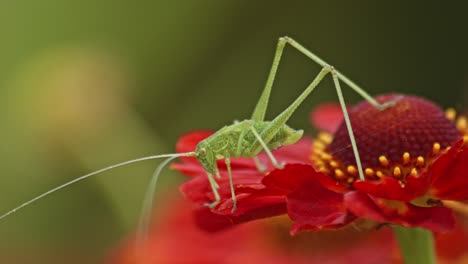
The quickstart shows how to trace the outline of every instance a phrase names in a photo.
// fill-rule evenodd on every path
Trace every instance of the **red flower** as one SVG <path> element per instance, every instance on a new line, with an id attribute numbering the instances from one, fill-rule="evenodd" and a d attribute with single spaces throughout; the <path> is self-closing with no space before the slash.
<path id="1" fill-rule="evenodd" d="M 456 263 L 460 264 L 464 263 L 468 263 L 468 224 L 465 214 L 465 220 L 461 217 L 457 217 L 457 223 L 456 227 L 452 232 L 446 233 L 440 233 L 435 235 L 435 239 L 436 251 L 439 258 L 439 263 Z"/>
<path id="2" fill-rule="evenodd" d="M 322 264 L 355 263 L 371 264 L 378 263 L 393 263 L 392 259 L 396 259 L 395 243 L 389 229 L 378 232 L 366 232 L 358 231 L 352 227 L 338 231 L 314 233 L 305 233 L 292 237 L 284 234 L 290 222 L 285 218 L 277 218 L 272 221 L 267 221 L 253 223 L 215 233 L 208 233 L 199 229 L 192 220 L 189 203 L 185 201 L 171 200 L 167 207 L 159 212 L 160 217 L 154 223 L 154 227 L 150 232 L 146 243 L 137 244 L 133 238 L 123 244 L 117 251 L 113 252 L 108 262 L 114 264 L 160 263 L 175 264 L 211 264 L 263 263 L 280 264 L 301 264 L 318 263 Z"/>
<path id="3" fill-rule="evenodd" d="M 190 203 L 182 200 L 170 199 L 163 208 L 154 214 L 160 217 L 155 219 L 147 240 L 142 243 L 137 243 L 133 237 L 124 242 L 117 250 L 113 251 L 107 263 L 112 264 L 151 264 L 155 263 L 176 264 L 192 263 L 197 264 L 261 263 L 284 264 L 304 264 L 308 263 L 331 264 L 345 263 L 378 264 L 402 263 L 392 232 L 389 228 L 384 228 L 378 231 L 370 230 L 358 230 L 351 226 L 339 230 L 316 232 L 304 232 L 295 236 L 287 236 L 287 230 L 290 221 L 285 217 L 278 217 L 268 221 L 259 221 L 214 233 L 201 230 L 193 221 L 190 209 Z M 460 222 L 456 231 L 446 234 L 437 234 L 436 239 L 438 263 L 449 264 L 463 263 L 468 257 L 466 250 L 468 246 L 468 226 Z"/>
<path id="4" fill-rule="evenodd" d="M 278 160 L 287 164 L 284 169 L 279 170 L 269 166 L 267 173 L 259 173 L 251 159 L 232 159 L 234 181 L 238 202 L 238 209 L 231 214 L 232 204 L 226 170 L 222 162 L 218 163 L 223 177 L 219 181 L 222 202 L 212 210 L 201 206 L 214 200 L 204 171 L 194 158 L 186 158 L 172 167 L 193 178 L 180 188 L 187 199 L 200 205 L 197 214 L 200 224 L 207 229 L 216 230 L 233 224 L 287 213 L 294 222 L 291 233 L 303 230 L 335 229 L 346 225 L 360 218 L 370 219 L 380 223 L 389 223 L 412 227 L 420 227 L 439 232 L 449 231 L 455 226 L 451 210 L 443 205 L 444 200 L 468 201 L 468 138 L 467 123 L 464 117 L 457 118 L 452 110 L 445 113 L 431 102 L 416 97 L 402 96 L 393 107 L 381 111 L 364 102 L 350 109 L 349 113 L 362 163 L 365 170 L 365 181 L 360 181 L 346 126 L 340 120 L 335 107 L 328 105 L 325 110 L 312 114 L 312 119 L 321 122 L 317 126 L 334 134 L 321 133 L 316 140 L 303 139 L 294 145 L 281 148 L 273 152 Z M 177 145 L 177 152 L 193 151 L 198 142 L 208 136 L 210 132 L 194 132 L 181 138 Z M 381 103 L 395 99 L 398 95 L 387 95 L 376 98 Z M 267 165 L 266 155 L 261 154 L 260 159 Z M 322 119 L 323 115 L 334 117 L 329 119 Z"/>

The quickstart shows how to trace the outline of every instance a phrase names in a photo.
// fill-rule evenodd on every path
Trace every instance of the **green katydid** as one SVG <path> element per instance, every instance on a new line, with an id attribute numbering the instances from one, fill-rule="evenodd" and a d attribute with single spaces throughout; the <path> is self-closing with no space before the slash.
<path id="1" fill-rule="evenodd" d="M 231 170 L 231 158 L 241 157 L 253 158 L 259 170 L 264 170 L 264 166 L 256 156 L 264 150 L 275 168 L 282 169 L 282 164 L 275 159 L 271 150 L 279 147 L 295 143 L 302 137 L 303 131 L 290 128 L 286 123 L 298 107 L 323 79 L 327 74 L 331 74 L 345 120 L 355 158 L 360 179 L 365 180 L 361 163 L 351 124 L 341 90 L 339 81 L 341 80 L 376 108 L 382 110 L 393 105 L 396 102 L 379 103 L 353 82 L 317 56 L 289 37 L 284 37 L 279 39 L 270 72 L 264 89 L 250 119 L 241 121 L 224 127 L 199 143 L 193 152 L 157 155 L 139 158 L 112 165 L 94 172 L 84 175 L 50 190 L 24 203 L 0 216 L 0 220 L 48 195 L 77 182 L 102 172 L 132 163 L 148 160 L 163 158 L 168 158 L 160 164 L 153 175 L 146 194 L 140 227 L 144 229 L 148 224 L 148 219 L 152 205 L 152 199 L 158 178 L 164 166 L 178 157 L 196 157 L 205 170 L 215 199 L 214 203 L 206 204 L 213 209 L 220 201 L 217 182 L 215 177 L 221 177 L 217 166 L 217 160 L 224 159 L 227 168 L 233 205 L 232 212 L 236 210 L 237 205 Z M 321 71 L 294 102 L 271 121 L 264 121 L 270 94 L 281 58 L 287 43 L 321 66 Z"/>

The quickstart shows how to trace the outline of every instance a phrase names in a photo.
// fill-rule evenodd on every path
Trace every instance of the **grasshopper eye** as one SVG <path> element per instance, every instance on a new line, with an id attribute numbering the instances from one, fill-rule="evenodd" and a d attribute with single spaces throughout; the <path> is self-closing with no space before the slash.
<path id="1" fill-rule="evenodd" d="M 199 154 L 202 155 L 206 155 L 206 148 L 201 148 Z"/>

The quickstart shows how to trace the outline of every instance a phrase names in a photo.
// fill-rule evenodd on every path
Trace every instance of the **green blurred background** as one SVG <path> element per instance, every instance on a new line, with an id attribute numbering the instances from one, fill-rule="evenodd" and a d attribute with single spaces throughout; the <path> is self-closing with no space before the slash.
<path id="1" fill-rule="evenodd" d="M 318 54 L 374 94 L 393 92 L 411 93 L 426 97 L 444 106 L 466 107 L 468 80 L 467 5 L 433 1 L 300 1 L 111 1 L 4 0 L 0 2 L 0 150 L 1 162 L 0 193 L 0 211 L 6 211 L 35 195 L 73 178 L 116 162 L 146 155 L 173 152 L 176 139 L 184 133 L 196 129 L 216 129 L 237 119 L 248 118 L 266 80 L 278 36 L 289 35 Z M 145 186 L 157 162 L 152 161 L 133 165 L 100 175 L 55 194 L 0 222 L 0 263 L 99 263 L 135 229 Z M 319 67 L 291 48 L 286 50 L 272 96 L 268 116 L 272 117 L 287 106 L 318 73 Z M 322 102 L 337 100 L 331 81 L 327 80 L 304 104 L 289 123 L 294 127 L 312 131 L 307 121 L 309 109 Z M 176 183 L 184 178 L 167 169 L 158 190 L 159 203 L 171 202 L 165 195 L 179 192 Z M 355 103 L 360 99 L 346 88 L 345 93 L 348 102 Z"/>

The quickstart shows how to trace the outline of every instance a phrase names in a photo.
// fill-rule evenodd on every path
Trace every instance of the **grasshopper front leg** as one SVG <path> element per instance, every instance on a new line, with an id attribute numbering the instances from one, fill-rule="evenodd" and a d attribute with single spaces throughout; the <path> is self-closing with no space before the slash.
<path id="1" fill-rule="evenodd" d="M 209 173 L 207 173 L 207 175 L 213 194 L 215 199 L 216 200 L 211 203 L 204 204 L 210 208 L 213 208 L 217 206 L 219 203 L 221 199 L 218 190 L 219 186 L 215 180 L 213 174 Z"/>

